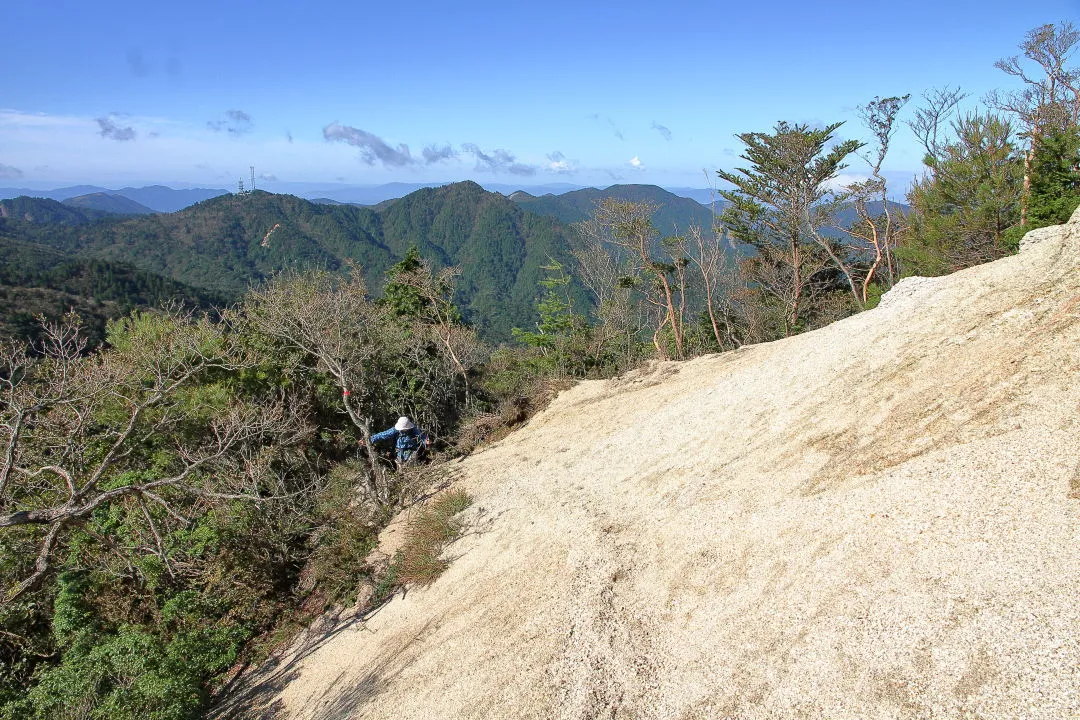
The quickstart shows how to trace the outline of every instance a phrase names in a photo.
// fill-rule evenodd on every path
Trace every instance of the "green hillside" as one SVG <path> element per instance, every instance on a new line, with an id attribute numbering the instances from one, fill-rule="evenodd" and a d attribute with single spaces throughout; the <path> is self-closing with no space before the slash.
<path id="1" fill-rule="evenodd" d="M 382 209 L 314 203 L 291 196 L 259 192 L 213 198 L 176 213 L 120 219 L 77 220 L 76 210 L 52 201 L 35 200 L 52 205 L 31 208 L 13 207 L 0 230 L 21 241 L 41 243 L 68 256 L 121 263 L 229 298 L 238 298 L 247 288 L 286 268 L 321 267 L 342 272 L 350 262 L 361 266 L 376 292 L 385 271 L 414 245 L 437 266 L 459 265 L 462 269 L 457 300 L 465 316 L 490 340 L 509 340 L 512 327 L 532 324 L 542 266 L 553 260 L 568 263 L 569 229 L 555 219 L 529 214 L 500 194 L 487 192 L 473 182 L 464 182 L 415 192 Z M 35 221 L 51 212 L 55 222 Z"/>
<path id="2" fill-rule="evenodd" d="M 82 316 L 92 344 L 103 339 L 106 320 L 120 317 L 139 307 L 156 307 L 176 301 L 190 307 L 210 308 L 225 304 L 226 297 L 134 268 L 130 265 L 88 258 L 77 258 L 41 245 L 0 237 L 0 296 L 0 336 L 35 338 L 39 330 L 37 315 L 56 318 L 72 308 Z"/>
<path id="3" fill-rule="evenodd" d="M 554 260 L 566 264 L 570 263 L 568 252 L 571 230 L 557 220 L 528 213 L 501 195 L 488 192 L 472 181 L 435 188 L 421 189 L 391 204 L 380 212 L 386 243 L 398 256 L 415 244 L 423 255 L 443 266 L 455 265 L 461 268 L 457 299 L 465 315 L 484 335 L 501 340 L 508 339 L 511 327 L 530 327 L 535 318 L 534 304 L 544 272 L 541 268 Z"/>
<path id="4" fill-rule="evenodd" d="M 0 220 L 8 220 L 37 225 L 79 225 L 109 218 L 113 214 L 88 207 L 69 206 L 55 200 L 28 196 L 20 196 L 16 198 L 0 200 Z"/>

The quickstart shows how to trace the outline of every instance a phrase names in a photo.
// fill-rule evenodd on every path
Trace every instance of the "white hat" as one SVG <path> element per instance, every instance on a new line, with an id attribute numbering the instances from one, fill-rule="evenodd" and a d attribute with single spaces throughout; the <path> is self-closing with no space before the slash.
<path id="1" fill-rule="evenodd" d="M 395 425 L 395 429 L 400 432 L 401 431 L 409 430 L 415 428 L 414 422 L 413 424 L 408 417 L 403 416 L 398 419 Z"/>

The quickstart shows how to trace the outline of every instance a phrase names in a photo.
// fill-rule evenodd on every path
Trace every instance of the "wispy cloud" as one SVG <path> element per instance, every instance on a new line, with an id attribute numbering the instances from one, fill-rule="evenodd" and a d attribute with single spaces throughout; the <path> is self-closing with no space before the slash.
<path id="1" fill-rule="evenodd" d="M 620 140 L 625 140 L 624 136 L 622 132 L 611 117 L 595 113 L 587 116 L 587 119 L 600 123 L 605 124 L 615 137 Z"/>
<path id="2" fill-rule="evenodd" d="M 120 142 L 132 141 L 136 139 L 136 132 L 134 128 L 130 126 L 123 127 L 115 122 L 114 115 L 107 116 L 94 119 L 99 126 L 99 134 L 104 138 L 114 140 Z"/>
<path id="3" fill-rule="evenodd" d="M 286 129 L 285 134 L 286 139 L 289 144 L 293 144 L 294 142 L 294 138 L 290 130 Z"/>
<path id="4" fill-rule="evenodd" d="M 557 150 L 547 155 L 548 163 L 547 169 L 557 174 L 569 175 L 576 172 L 578 163 L 574 160 L 570 160 L 560 151 Z"/>
<path id="5" fill-rule="evenodd" d="M 635 156 L 628 161 L 628 165 L 635 170 L 643 170 L 645 169 L 644 165 L 637 155 Z"/>
<path id="6" fill-rule="evenodd" d="M 656 130 L 658 132 L 663 136 L 666 141 L 671 141 L 672 137 L 672 133 L 666 126 L 659 124 L 655 121 L 653 121 L 650 129 Z"/>
<path id="7" fill-rule="evenodd" d="M 458 152 L 449 144 L 440 147 L 436 145 L 432 144 L 425 147 L 422 152 L 425 163 L 429 165 L 458 157 Z"/>
<path id="8" fill-rule="evenodd" d="M 263 173 L 258 176 L 258 179 L 263 181 L 270 182 L 278 182 L 278 177 L 272 174 Z"/>
<path id="9" fill-rule="evenodd" d="M 475 143 L 465 143 L 461 146 L 463 151 L 472 154 L 476 161 L 476 169 L 496 173 L 505 171 L 513 174 L 525 176 L 536 175 L 537 167 L 516 162 L 516 156 L 504 149 L 494 149 L 490 154 L 482 151 Z"/>
<path id="10" fill-rule="evenodd" d="M 360 157 L 367 165 L 374 165 L 377 161 L 388 167 L 403 167 L 415 164 L 417 160 L 413 158 L 407 145 L 402 143 L 393 148 L 378 136 L 363 130 L 334 122 L 323 128 L 324 139 L 329 142 L 342 142 L 360 149 Z"/>
<path id="11" fill-rule="evenodd" d="M 252 117 L 247 113 L 241 110 L 233 110 L 226 111 L 221 119 L 207 122 L 207 127 L 214 132 L 226 132 L 230 135 L 235 136 L 239 136 L 250 132 L 253 126 Z"/>
<path id="12" fill-rule="evenodd" d="M 0 163 L 0 179 L 18 179 L 23 177 L 23 172 L 15 167 Z"/>
<path id="13" fill-rule="evenodd" d="M 10 109 L 0 109 L 0 128 L 16 130 L 32 130 L 45 132 L 66 131 L 76 131 L 82 133 L 88 128 L 93 127 L 93 121 L 82 117 L 55 115 L 49 115 L 42 113 L 28 113 Z"/>

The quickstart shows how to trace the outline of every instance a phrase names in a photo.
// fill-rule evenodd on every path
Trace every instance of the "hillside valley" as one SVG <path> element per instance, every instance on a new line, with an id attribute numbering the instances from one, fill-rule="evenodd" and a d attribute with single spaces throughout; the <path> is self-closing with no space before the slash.
<path id="1" fill-rule="evenodd" d="M 428 588 L 414 588 L 365 616 L 329 618 L 231 692 L 218 707 L 219 717 L 339 720 L 358 718 L 831 718 L 1065 718 L 1080 715 L 1080 454 L 1080 211 L 1068 224 L 1029 232 L 1018 255 L 941 277 L 904 279 L 877 307 L 807 334 L 681 363 L 657 363 L 623 377 L 579 383 L 510 437 L 452 466 L 452 487 L 473 494 L 464 536 L 448 548 L 449 570 Z M 382 534 L 386 553 L 409 520 L 409 511 Z"/>

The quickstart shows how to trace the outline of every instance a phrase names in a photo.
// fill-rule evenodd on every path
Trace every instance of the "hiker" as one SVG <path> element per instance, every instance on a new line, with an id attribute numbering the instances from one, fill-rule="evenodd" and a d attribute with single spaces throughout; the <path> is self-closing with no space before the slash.
<path id="1" fill-rule="evenodd" d="M 426 434 L 415 426 L 415 424 L 407 417 L 401 416 L 394 426 L 382 432 L 372 435 L 370 439 L 372 445 L 385 440 L 395 440 L 396 460 L 398 467 L 402 466 L 417 456 L 421 448 L 426 448 L 430 446 L 430 440 Z"/>

